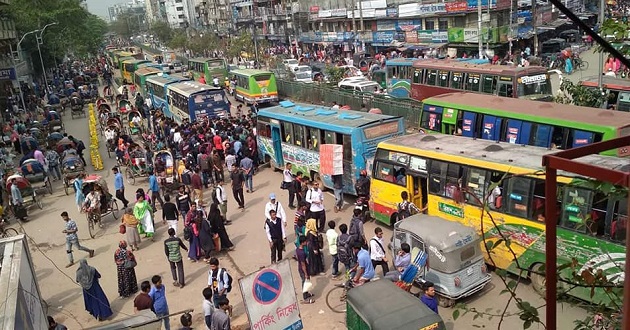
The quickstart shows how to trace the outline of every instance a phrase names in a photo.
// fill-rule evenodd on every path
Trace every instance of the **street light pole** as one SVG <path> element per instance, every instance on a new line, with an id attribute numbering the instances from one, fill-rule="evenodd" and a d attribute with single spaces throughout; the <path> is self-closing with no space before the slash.
<path id="1" fill-rule="evenodd" d="M 57 22 L 53 22 L 46 25 L 40 30 L 39 31 L 39 36 L 36 35 L 37 41 L 37 45 L 41 64 L 44 80 L 44 85 L 46 93 L 47 95 L 48 91 L 48 84 L 47 79 L 46 72 L 41 51 L 40 45 L 43 44 L 43 32 L 44 34 L 46 28 L 53 25 L 57 25 L 58 23 Z"/>
<path id="2" fill-rule="evenodd" d="M 39 31 L 40 30 L 35 30 L 28 32 L 23 35 L 17 44 L 17 48 L 16 52 L 18 56 L 14 56 L 11 46 L 11 52 L 12 52 L 11 56 L 14 70 L 16 75 L 16 79 L 18 84 L 18 88 L 22 105 L 24 111 L 26 111 L 26 107 L 23 94 L 20 83 L 19 78 L 16 62 L 16 57 L 19 59 L 20 55 L 20 46 L 26 36 L 35 33 Z"/>

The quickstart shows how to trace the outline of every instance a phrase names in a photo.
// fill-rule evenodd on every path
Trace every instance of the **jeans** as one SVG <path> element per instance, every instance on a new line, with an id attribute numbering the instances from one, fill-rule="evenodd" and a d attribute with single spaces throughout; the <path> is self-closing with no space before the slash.
<path id="1" fill-rule="evenodd" d="M 161 207 L 163 208 L 163 204 L 164 204 L 159 191 L 151 191 L 151 205 L 154 212 L 156 209 L 155 204 L 157 199 L 158 202 L 159 201 Z"/>
<path id="2" fill-rule="evenodd" d="M 219 294 L 219 293 L 215 291 L 212 298 L 213 298 L 213 303 L 215 307 L 216 308 L 218 309 L 219 307 L 218 302 L 219 302 L 221 298 L 227 298 L 227 294 Z"/>
<path id="3" fill-rule="evenodd" d="M 343 190 L 341 189 L 334 188 L 335 203 L 335 207 L 339 208 L 340 210 L 343 205 Z"/>
<path id="4" fill-rule="evenodd" d="M 49 166 L 49 173 L 51 173 L 54 178 L 54 179 L 59 180 L 61 179 L 61 174 L 59 165 L 54 165 L 56 166 Z"/>
<path id="5" fill-rule="evenodd" d="M 72 239 L 68 239 L 67 237 L 66 242 L 66 250 L 68 259 L 70 263 L 74 263 L 74 260 L 72 252 L 72 248 L 74 247 L 78 250 L 84 251 L 87 252 L 91 252 L 92 250 L 88 248 L 81 245 L 80 244 L 78 238 Z"/>
<path id="6" fill-rule="evenodd" d="M 252 174 L 249 174 L 245 175 L 245 180 L 246 178 L 245 184 L 246 188 L 249 192 L 253 192 L 253 176 Z"/>
<path id="7" fill-rule="evenodd" d="M 290 188 L 288 189 L 289 197 L 289 207 L 293 207 L 294 205 L 294 201 L 296 196 L 296 192 L 294 188 Z M 292 185 L 293 185 L 293 182 L 289 184 Z M 298 201 L 299 203 L 299 198 Z"/>
<path id="8" fill-rule="evenodd" d="M 176 262 L 169 261 L 172 275 L 174 282 L 178 282 L 182 287 L 185 285 L 184 276 L 183 261 L 181 260 Z"/>
<path id="9" fill-rule="evenodd" d="M 127 208 L 129 201 L 125 198 L 124 193 L 124 189 L 119 189 L 118 191 L 117 189 L 115 194 L 117 199 L 118 199 L 122 202 L 124 207 Z"/>
<path id="10" fill-rule="evenodd" d="M 219 181 L 224 181 L 224 173 L 223 169 L 218 170 L 216 169 L 212 172 L 214 172 L 215 180 L 218 184 Z"/>
<path id="11" fill-rule="evenodd" d="M 284 243 L 283 239 L 272 239 L 271 254 L 271 263 L 275 263 L 282 260 L 282 255 L 284 248 Z"/>
<path id="12" fill-rule="evenodd" d="M 163 319 L 164 329 L 166 330 L 170 330 L 170 318 L 168 317 L 169 313 L 168 311 L 165 313 L 156 313 L 156 317 L 161 318 L 159 317 L 164 317 Z"/>
<path id="13" fill-rule="evenodd" d="M 243 189 L 241 188 L 239 189 L 233 189 L 233 195 L 235 199 L 235 200 L 239 206 L 239 207 L 243 208 L 244 206 L 244 200 Z"/>
<path id="14" fill-rule="evenodd" d="M 331 255 L 332 257 L 332 275 L 335 276 L 339 274 L 339 259 L 337 254 Z"/>
<path id="15" fill-rule="evenodd" d="M 212 179 L 211 173 L 208 171 L 202 171 L 202 179 L 203 185 L 207 188 L 209 183 L 212 183 L 213 180 Z"/>

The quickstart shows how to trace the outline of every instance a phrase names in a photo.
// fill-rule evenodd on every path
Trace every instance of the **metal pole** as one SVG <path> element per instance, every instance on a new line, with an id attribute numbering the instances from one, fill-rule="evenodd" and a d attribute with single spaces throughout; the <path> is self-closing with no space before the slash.
<path id="1" fill-rule="evenodd" d="M 512 45 L 514 37 L 513 32 L 513 19 L 514 11 L 513 13 L 514 5 L 514 0 L 511 0 L 510 8 L 510 12 L 509 35 L 509 42 L 508 47 L 509 45 L 509 50 L 508 52 L 511 56 L 512 54 Z"/>
<path id="2" fill-rule="evenodd" d="M 556 320 L 557 318 L 556 312 L 557 308 L 556 302 L 557 288 L 557 252 L 556 248 L 557 236 L 556 227 L 557 221 L 556 198 L 547 198 L 545 202 L 546 228 L 545 240 L 546 262 L 545 270 L 546 286 L 546 316 L 546 326 L 548 330 L 555 330 L 557 326 Z M 546 165 L 545 184 L 545 196 L 557 196 L 557 170 Z"/>
<path id="3" fill-rule="evenodd" d="M 490 39 L 491 19 L 490 12 L 491 0 L 486 0 L 488 1 L 487 6 L 487 12 L 488 18 L 486 36 L 486 56 L 485 56 L 489 61 L 488 53 L 490 46 Z"/>
<path id="4" fill-rule="evenodd" d="M 603 77 L 604 71 L 603 73 L 604 61 L 604 52 L 602 51 L 600 52 L 599 53 L 599 62 L 600 72 L 598 75 L 598 86 L 600 90 L 600 91 L 603 95 Z M 602 26 L 604 21 L 605 9 L 605 0 L 601 0 L 600 3 L 600 11 L 598 20 L 599 22 L 599 30 L 601 31 Z"/>
<path id="5" fill-rule="evenodd" d="M 12 45 L 10 45 L 11 56 L 14 72 L 15 70 L 16 79 L 18 87 L 19 94 L 23 109 L 26 110 L 26 108 L 23 95 L 19 78 L 19 76 L 15 60 L 15 57 L 13 53 Z M 18 47 L 18 57 L 19 55 L 19 45 Z"/>
<path id="6" fill-rule="evenodd" d="M 478 32 L 477 39 L 478 37 L 478 50 L 479 56 L 480 58 L 483 52 L 482 31 L 482 0 L 477 0 L 477 8 L 478 18 L 477 22 Z"/>
<path id="7" fill-rule="evenodd" d="M 624 330 L 630 330 L 630 285 L 624 285 L 623 293 L 622 320 L 622 325 Z M 630 274 L 630 254 L 626 253 L 625 258 L 625 278 L 628 278 Z M 630 239 L 630 230 L 626 230 L 626 247 Z M 628 196 L 627 201 L 628 206 L 630 203 L 630 196 Z"/>
<path id="8" fill-rule="evenodd" d="M 537 22 L 537 0 L 532 0 L 532 6 L 531 10 L 532 16 L 532 21 L 534 37 L 534 46 L 533 48 L 534 52 L 533 56 L 537 56 L 538 52 L 538 43 Z"/>
<path id="9" fill-rule="evenodd" d="M 41 32 L 39 36 L 36 35 L 37 46 L 43 75 L 44 81 L 44 85 L 46 93 L 47 95 L 48 91 L 48 86 L 47 82 L 46 71 L 44 65 L 43 59 L 40 46 L 42 42 L 41 41 L 42 35 Z"/>

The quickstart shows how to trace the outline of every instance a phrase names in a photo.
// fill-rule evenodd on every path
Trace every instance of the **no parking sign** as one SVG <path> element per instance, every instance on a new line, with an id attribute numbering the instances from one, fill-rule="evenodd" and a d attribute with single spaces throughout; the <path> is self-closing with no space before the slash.
<path id="1" fill-rule="evenodd" d="M 242 296 L 252 330 L 274 329 L 289 330 L 299 330 L 303 329 L 296 295 L 291 273 L 290 264 L 287 259 L 276 264 L 271 265 L 263 269 L 248 275 L 239 280 Z"/>

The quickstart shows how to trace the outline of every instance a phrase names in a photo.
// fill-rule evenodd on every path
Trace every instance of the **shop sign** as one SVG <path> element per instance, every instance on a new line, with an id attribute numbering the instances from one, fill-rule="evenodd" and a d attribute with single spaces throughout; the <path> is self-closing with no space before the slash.
<path id="1" fill-rule="evenodd" d="M 419 43 L 418 34 L 416 31 L 408 31 L 406 32 L 405 33 L 405 42 L 410 43 Z"/>
<path id="2" fill-rule="evenodd" d="M 327 18 L 331 17 L 331 10 L 320 10 L 318 13 L 318 18 Z"/>
<path id="3" fill-rule="evenodd" d="M 392 31 L 396 29 L 396 21 L 392 20 L 378 20 L 377 23 L 377 30 L 380 31 Z"/>
<path id="4" fill-rule="evenodd" d="M 373 32 L 373 42 L 380 43 L 391 43 L 394 39 L 394 32 L 392 31 L 382 31 L 378 32 Z"/>
<path id="5" fill-rule="evenodd" d="M 448 32 L 446 31 L 433 31 L 431 35 L 431 41 L 435 43 L 441 43 L 448 42 Z"/>
<path id="6" fill-rule="evenodd" d="M 16 80 L 16 72 L 14 68 L 2 68 L 4 69 L 0 69 L 0 80 Z"/>
<path id="7" fill-rule="evenodd" d="M 333 17 L 346 17 L 347 15 L 347 9 L 345 8 L 339 8 L 337 9 L 332 9 L 330 10 L 332 18 Z"/>
<path id="8" fill-rule="evenodd" d="M 392 18 L 398 17 L 398 8 L 387 8 L 386 11 L 386 16 Z"/>
<path id="9" fill-rule="evenodd" d="M 412 31 L 421 29 L 421 21 L 420 19 L 416 19 L 414 20 L 398 20 L 396 23 L 396 30 L 399 31 Z"/>
<path id="10" fill-rule="evenodd" d="M 450 2 L 445 4 L 445 8 L 447 13 L 465 12 L 467 9 L 468 5 L 466 1 L 462 1 L 460 2 Z"/>
<path id="11" fill-rule="evenodd" d="M 417 31 L 418 39 L 419 42 L 422 43 L 428 43 L 432 42 L 433 37 L 433 33 L 437 31 L 431 30 L 419 30 L 421 31 Z"/>
<path id="12" fill-rule="evenodd" d="M 467 0 L 467 10 L 469 11 L 473 10 L 477 10 L 478 1 L 479 2 L 481 2 L 482 9 L 487 9 L 488 7 L 488 2 L 490 2 L 490 8 L 496 8 L 496 6 L 497 0 Z"/>
<path id="13" fill-rule="evenodd" d="M 310 13 L 315 13 L 319 12 L 320 8 L 319 6 L 311 6 L 309 9 Z"/>

